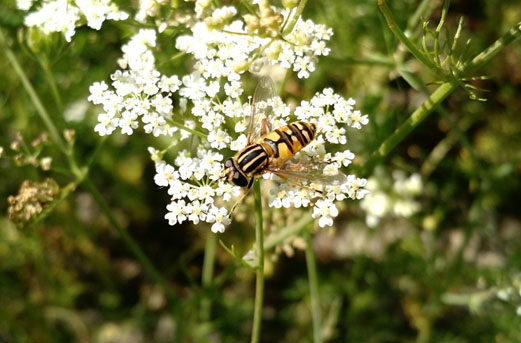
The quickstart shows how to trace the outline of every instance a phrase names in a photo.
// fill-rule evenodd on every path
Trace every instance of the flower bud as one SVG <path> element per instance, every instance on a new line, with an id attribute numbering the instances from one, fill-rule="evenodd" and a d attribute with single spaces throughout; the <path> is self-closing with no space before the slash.
<path id="1" fill-rule="evenodd" d="M 275 42 L 271 44 L 267 52 L 268 57 L 271 59 L 277 60 L 282 50 L 282 46 L 280 42 L 279 41 L 275 41 Z"/>
<path id="2" fill-rule="evenodd" d="M 297 0 L 282 0 L 282 4 L 284 8 L 288 9 L 292 9 L 296 7 L 298 5 L 299 1 Z"/>
<path id="3" fill-rule="evenodd" d="M 237 73 L 241 73 L 247 70 L 248 70 L 249 64 L 247 61 L 244 61 L 237 63 L 233 65 L 233 71 Z"/>
<path id="4" fill-rule="evenodd" d="M 50 157 L 45 157 L 40 160 L 40 165 L 42 169 L 42 170 L 46 171 L 50 170 L 52 161 L 52 158 Z"/>

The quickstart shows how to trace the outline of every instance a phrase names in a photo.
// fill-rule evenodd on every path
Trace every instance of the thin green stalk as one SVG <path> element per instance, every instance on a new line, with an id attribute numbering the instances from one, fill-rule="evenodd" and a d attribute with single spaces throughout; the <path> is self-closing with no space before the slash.
<path id="1" fill-rule="evenodd" d="M 408 21 L 407 30 L 411 31 L 415 28 L 418 23 L 419 20 L 424 16 L 426 11 L 428 7 L 431 2 L 431 0 L 422 0 L 422 1 Z"/>
<path id="2" fill-rule="evenodd" d="M 439 104 L 450 94 L 457 88 L 458 84 L 455 82 L 445 82 L 434 92 L 431 95 L 421 106 L 417 108 L 405 122 L 401 124 L 399 128 L 389 137 L 384 141 L 376 151 L 371 154 L 365 168 L 371 168 L 379 159 L 388 155 L 394 148 L 400 142 L 426 118 L 430 115 L 435 108 Z"/>
<path id="3" fill-rule="evenodd" d="M 301 15 L 306 5 L 307 1 L 308 0 L 301 0 L 295 12 L 288 22 L 286 26 L 282 32 L 282 36 L 284 36 L 292 32 L 293 29 L 298 19 Z"/>
<path id="4" fill-rule="evenodd" d="M 488 62 L 493 57 L 520 36 L 521 36 L 521 22 L 517 22 L 507 33 L 497 40 L 486 49 L 471 60 L 470 62 L 466 63 L 460 68 L 461 72 L 458 76 L 465 77 L 471 74 Z"/>
<path id="5" fill-rule="evenodd" d="M 202 278 L 202 284 L 205 289 L 210 286 L 212 282 L 213 275 L 217 242 L 217 235 L 213 233 L 209 232 L 207 236 L 204 259 L 203 263 Z M 201 312 L 200 317 L 202 322 L 206 322 L 210 320 L 211 306 L 211 301 L 208 297 L 204 297 L 201 302 Z"/>
<path id="6" fill-rule="evenodd" d="M 313 219 L 309 213 L 305 213 L 295 224 L 286 227 L 273 233 L 266 237 L 264 244 L 264 250 L 267 251 L 272 249 L 283 242 L 287 238 L 291 236 L 296 235 L 303 231 Z"/>
<path id="7" fill-rule="evenodd" d="M 393 33 L 407 48 L 417 59 L 430 68 L 434 71 L 438 72 L 438 69 L 435 64 L 422 53 L 416 46 L 404 33 L 398 26 L 391 11 L 387 5 L 386 0 L 378 0 L 378 4 L 380 9 L 384 16 L 390 29 Z"/>
<path id="8" fill-rule="evenodd" d="M 252 343 L 259 343 L 260 339 L 262 316 L 264 285 L 264 270 L 263 227 L 262 204 L 260 186 L 260 180 L 255 180 L 253 187 L 255 201 L 256 221 L 255 229 L 256 243 L 257 266 L 256 271 L 256 285 L 255 302 L 253 324 L 251 340 Z"/>
<path id="9" fill-rule="evenodd" d="M 7 57 L 21 81 L 37 111 L 47 128 L 52 138 L 58 146 L 60 150 L 67 155 L 68 153 L 67 147 L 65 142 L 59 133 L 56 127 L 52 121 L 48 113 L 41 102 L 33 87 L 29 81 L 12 50 L 10 48 L 6 40 L 2 30 L 0 30 L 0 43 Z"/>
<path id="10" fill-rule="evenodd" d="M 136 257 L 147 273 L 163 290 L 170 302 L 174 308 L 178 300 L 170 287 L 165 280 L 144 253 L 136 242 L 120 224 L 105 201 L 102 197 L 98 190 L 89 178 L 85 177 L 83 185 L 92 196 L 101 210 L 115 229 L 126 245 Z"/>
<path id="11" fill-rule="evenodd" d="M 178 127 L 178 128 L 186 131 L 198 136 L 199 137 L 205 139 L 207 138 L 207 134 L 204 133 L 193 129 L 191 129 L 182 124 L 172 120 L 168 120 L 167 118 L 167 123 L 174 126 Z"/>
<path id="12" fill-rule="evenodd" d="M 286 27 L 286 26 L 288 23 L 290 18 L 292 17 L 294 8 L 291 8 L 288 13 L 288 15 L 286 19 L 283 23 L 281 27 L 281 32 L 283 32 Z"/>
<path id="13" fill-rule="evenodd" d="M 167 60 L 163 61 L 157 65 L 159 66 L 159 67 L 171 62 L 185 55 L 186 55 L 186 53 L 185 51 L 181 51 L 171 57 Z"/>
<path id="14" fill-rule="evenodd" d="M 312 318 L 313 326 L 313 343 L 319 343 L 323 342 L 322 331 L 322 318 L 321 314 L 319 293 L 318 286 L 318 277 L 316 263 L 311 237 L 309 230 L 304 230 L 304 237 L 306 241 L 306 252 L 305 250 L 307 268 L 308 272 L 308 278 L 310 291 L 311 305 Z"/>
<path id="15" fill-rule="evenodd" d="M 388 67 L 392 68 L 396 66 L 396 63 L 392 59 L 385 56 L 372 55 L 367 55 L 363 57 L 346 56 L 339 58 L 330 56 L 326 56 L 322 59 L 325 61 L 329 61 L 333 69 L 334 68 L 338 68 L 338 65 L 350 65 L 354 64 L 365 65 L 379 65 Z"/>
<path id="16" fill-rule="evenodd" d="M 35 226 L 39 222 L 44 219 L 59 205 L 73 192 L 74 192 L 81 180 L 78 179 L 70 183 L 66 186 L 61 189 L 58 198 L 54 199 L 51 203 L 47 205 L 44 209 L 30 224 L 31 227 Z"/>
<path id="17" fill-rule="evenodd" d="M 43 61 L 42 59 L 38 58 L 38 60 L 40 63 L 44 71 L 49 84 L 50 85 L 57 108 L 57 113 L 61 113 L 63 109 L 63 106 L 61 98 L 57 87 L 56 80 L 53 75 L 49 65 L 49 61 Z"/>
<path id="18" fill-rule="evenodd" d="M 258 15 L 255 10 L 251 5 L 249 2 L 250 1 L 242 0 L 239 2 L 243 3 L 243 4 L 250 13 L 258 17 Z"/>
<path id="19" fill-rule="evenodd" d="M 429 155 L 425 158 L 420 170 L 421 174 L 424 178 L 428 178 L 430 174 L 434 171 L 450 150 L 458 141 L 463 142 L 469 141 L 468 140 L 463 132 L 467 130 L 475 121 L 475 117 L 469 116 L 462 118 L 459 123 L 454 125 L 453 130 L 433 148 Z M 474 154 L 473 150 L 469 150 Z M 466 147 L 466 143 L 463 143 Z M 476 156 L 475 159 L 478 161 Z"/>
<path id="20" fill-rule="evenodd" d="M 452 133 L 470 153 L 476 164 L 478 164 L 480 159 L 472 144 L 465 135 L 447 111 L 442 104 L 439 104 L 437 110 L 440 114 L 443 119 L 448 123 L 451 129 Z M 416 78 L 414 84 L 409 82 L 405 77 L 405 79 L 412 87 L 421 91 L 427 96 L 431 95 L 427 87 L 420 79 Z M 468 127 L 466 125 L 465 131 Z"/>

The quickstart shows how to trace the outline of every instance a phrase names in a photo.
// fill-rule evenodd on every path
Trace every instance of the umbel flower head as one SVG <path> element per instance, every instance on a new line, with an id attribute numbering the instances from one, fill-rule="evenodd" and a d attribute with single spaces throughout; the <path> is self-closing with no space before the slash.
<path id="1" fill-rule="evenodd" d="M 165 217 L 172 226 L 186 221 L 211 223 L 213 232 L 222 232 L 230 222 L 229 210 L 241 192 L 240 188 L 227 182 L 223 177 L 224 160 L 247 145 L 247 130 L 252 107 L 243 92 L 243 79 L 252 77 L 245 73 L 249 66 L 255 69 L 258 64 L 294 70 L 299 78 L 306 78 L 315 68 L 317 56 L 329 54 L 326 43 L 332 35 L 332 30 L 322 25 L 299 19 L 290 33 L 282 36 L 281 26 L 288 21 L 289 11 L 270 7 L 266 10 L 266 1 L 261 1 L 258 10 L 273 19 L 266 28 L 260 23 L 251 23 L 252 17 L 237 18 L 237 9 L 225 6 L 210 13 L 200 2 L 196 3 L 196 19 L 190 26 L 191 33 L 176 38 L 175 48 L 193 56 L 194 71 L 184 75 L 164 75 L 156 69 L 154 50 L 158 33 L 151 29 L 141 29 L 123 48 L 123 55 L 119 62 L 121 69 L 112 74 L 110 86 L 103 81 L 91 85 L 89 100 L 104 107 L 94 131 L 107 136 L 118 129 L 129 136 L 142 125 L 144 132 L 156 136 L 168 136 L 176 143 L 197 136 L 197 145 L 183 150 L 176 149 L 176 157 L 164 158 L 166 154 L 175 144 L 163 150 L 149 148 L 156 167 L 155 184 L 167 189 L 172 198 Z M 355 101 L 341 96 L 326 88 L 292 110 L 278 97 L 273 97 L 266 105 L 271 107 L 273 129 L 297 120 L 316 124 L 317 137 L 292 158 L 292 162 L 305 161 L 325 165 L 323 173 L 334 174 L 352 162 L 354 154 L 343 147 L 347 142 L 346 132 L 350 129 L 357 130 L 369 122 L 367 116 L 354 109 Z M 313 207 L 312 216 L 318 219 L 320 226 L 332 225 L 333 219 L 338 213 L 335 202 L 348 198 L 360 199 L 368 192 L 363 189 L 366 181 L 349 174 L 341 184 L 327 185 L 315 185 L 310 181 L 307 185 L 320 189 L 323 194 L 278 179 L 269 173 L 264 173 L 264 178 L 273 180 L 268 202 L 270 207 Z M 277 34 L 273 34 L 275 22 L 279 24 Z"/>
<path id="2" fill-rule="evenodd" d="M 25 17 L 24 24 L 29 27 L 36 27 L 46 34 L 54 32 L 59 32 L 63 33 L 67 42 L 70 42 L 75 32 L 76 27 L 80 25 L 82 18 L 86 21 L 87 26 L 99 31 L 102 25 L 105 20 L 125 20 L 129 17 L 128 13 L 119 10 L 118 6 L 110 0 L 44 0 L 39 2 L 39 6 L 32 11 Z M 17 5 L 18 9 L 26 11 L 30 10 L 33 5 L 34 0 L 17 0 Z"/>

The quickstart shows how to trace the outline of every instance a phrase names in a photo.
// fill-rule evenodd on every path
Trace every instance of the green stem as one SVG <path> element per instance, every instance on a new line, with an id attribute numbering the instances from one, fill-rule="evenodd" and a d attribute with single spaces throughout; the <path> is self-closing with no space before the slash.
<path id="1" fill-rule="evenodd" d="M 253 188 L 255 201 L 256 219 L 255 231 L 256 241 L 257 269 L 256 267 L 256 285 L 255 302 L 253 324 L 251 342 L 256 343 L 260 342 L 260 336 L 262 316 L 264 285 L 264 270 L 263 227 L 262 204 L 260 186 L 260 180 L 255 180 Z"/>
<path id="2" fill-rule="evenodd" d="M 308 212 L 302 216 L 300 220 L 298 220 L 295 224 L 286 227 L 273 233 L 266 237 L 264 244 L 264 250 L 267 251 L 272 249 L 283 242 L 287 238 L 291 236 L 299 234 L 302 231 L 307 228 L 308 224 L 314 220 Z"/>
<path id="3" fill-rule="evenodd" d="M 426 118 L 430 115 L 437 106 L 439 104 L 459 86 L 458 80 L 442 83 L 424 102 L 420 107 L 416 109 L 406 121 L 389 137 L 384 141 L 376 151 L 372 153 L 364 167 L 364 174 L 368 172 L 379 159 L 388 155 L 393 149 L 400 142 Z M 500 38 L 469 62 L 463 65 L 458 76 L 460 78 L 464 78 L 471 74 L 488 62 L 493 57 L 508 45 L 521 35 L 521 22 L 519 22 Z M 384 3 L 384 0 L 379 0 L 379 3 Z"/>
<path id="4" fill-rule="evenodd" d="M 436 169 L 440 162 L 444 159 L 446 155 L 459 139 L 462 142 L 467 142 L 468 140 L 463 132 L 467 130 L 473 124 L 476 119 L 470 115 L 462 119 L 459 123 L 454 125 L 453 130 L 433 148 L 429 155 L 425 158 L 420 170 L 424 179 L 427 179 L 432 172 Z M 466 143 L 461 143 L 474 155 L 472 146 L 469 148 Z M 473 158 L 477 161 L 477 156 Z"/>
<path id="5" fill-rule="evenodd" d="M 187 54 L 186 53 L 185 51 L 181 51 L 171 57 L 167 60 L 163 61 L 162 62 L 158 64 L 158 66 L 162 66 L 175 60 Z"/>
<path id="6" fill-rule="evenodd" d="M 465 77 L 471 74 L 488 62 L 493 57 L 520 36 L 521 36 L 521 22 L 518 22 L 505 34 L 486 49 L 475 57 L 469 62 L 464 64 L 460 69 L 461 70 L 460 77 Z"/>
<path id="7" fill-rule="evenodd" d="M 48 61 L 44 61 L 39 58 L 38 59 L 45 73 L 47 79 L 52 91 L 55 102 L 57 107 L 57 112 L 62 114 L 63 106 L 62 102 L 55 79 L 50 68 L 49 63 Z"/>
<path id="8" fill-rule="evenodd" d="M 422 16 L 426 18 L 425 13 L 428 8 L 428 7 L 431 2 L 431 0 L 422 0 L 422 1 L 408 21 L 408 23 L 407 27 L 409 31 L 411 31 L 415 28 Z"/>
<path id="9" fill-rule="evenodd" d="M 202 278 L 202 282 L 203 288 L 207 289 L 211 285 L 213 276 L 216 250 L 217 242 L 217 235 L 211 232 L 208 232 L 206 242 L 204 259 L 203 263 Z M 210 320 L 211 306 L 211 301 L 206 295 L 201 302 L 201 321 L 206 322 Z"/>
<path id="10" fill-rule="evenodd" d="M 310 291 L 311 305 L 312 318 L 313 326 L 313 343 L 319 343 L 323 342 L 322 335 L 322 322 L 320 304 L 318 285 L 318 279 L 316 263 L 311 237 L 309 230 L 304 230 L 304 237 L 306 241 L 306 252 L 305 250 L 307 268 L 308 272 L 308 278 Z"/>
<path id="11" fill-rule="evenodd" d="M 243 4 L 249 12 L 257 17 L 258 17 L 258 15 L 255 10 L 250 4 L 249 1 L 243 0 L 239 1 L 243 3 Z"/>
<path id="12" fill-rule="evenodd" d="M 52 138 L 58 146 L 60 150 L 67 155 L 68 153 L 67 147 L 65 142 L 62 138 L 43 105 L 20 65 L 15 55 L 9 46 L 1 29 L 0 31 L 0 42 L 7 57 L 21 81 L 30 98 L 42 120 L 46 126 Z"/>
<path id="13" fill-rule="evenodd" d="M 193 129 L 191 129 L 182 124 L 172 120 L 166 119 L 167 123 L 174 126 L 198 136 L 201 138 L 205 139 L 207 138 L 207 134 L 204 133 Z"/>
<path id="14" fill-rule="evenodd" d="M 298 19 L 301 15 L 306 5 L 307 1 L 308 0 L 301 0 L 295 12 L 291 18 L 288 22 L 282 33 L 282 36 L 286 36 L 286 35 L 291 33 Z"/>
<path id="15" fill-rule="evenodd" d="M 92 196 L 101 210 L 115 229 L 126 245 L 136 257 L 150 277 L 162 288 L 166 296 L 174 307 L 178 300 L 170 287 L 166 282 L 166 281 L 144 253 L 136 242 L 122 226 L 121 226 L 109 207 L 97 189 L 89 178 L 85 177 L 83 185 Z"/>
<path id="16" fill-rule="evenodd" d="M 366 55 L 368 56 L 361 57 L 347 56 L 339 58 L 330 56 L 326 56 L 322 59 L 325 61 L 329 61 L 331 65 L 331 68 L 338 68 L 338 65 L 350 65 L 354 64 L 367 65 L 379 65 L 387 67 L 393 68 L 397 65 L 393 60 L 387 57 L 374 55 L 372 56 Z"/>
<path id="17" fill-rule="evenodd" d="M 415 57 L 425 65 L 437 72 L 439 71 L 435 64 L 422 53 L 416 46 L 403 32 L 397 25 L 395 20 L 385 0 L 378 0 L 378 4 L 380 9 L 384 16 L 390 29 L 393 33 L 407 48 Z"/>
<path id="18" fill-rule="evenodd" d="M 379 159 L 388 155 L 394 148 L 398 144 L 430 114 L 436 107 L 439 104 L 450 94 L 457 88 L 458 84 L 455 82 L 445 82 L 434 92 L 431 95 L 420 107 L 416 109 L 410 117 L 403 123 L 400 126 L 393 134 L 384 141 L 376 151 L 372 153 L 367 162 L 365 168 L 371 168 Z"/>

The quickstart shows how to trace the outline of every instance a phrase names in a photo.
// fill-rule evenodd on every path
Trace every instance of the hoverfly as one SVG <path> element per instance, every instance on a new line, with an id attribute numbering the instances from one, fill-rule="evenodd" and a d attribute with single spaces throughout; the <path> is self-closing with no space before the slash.
<path id="1" fill-rule="evenodd" d="M 229 182 L 246 189 L 241 197 L 232 208 L 229 215 L 231 216 L 233 212 L 246 196 L 253 185 L 254 179 L 268 172 L 272 173 L 282 179 L 299 187 L 323 194 L 321 190 L 315 189 L 305 185 L 300 182 L 311 182 L 324 185 L 345 182 L 346 176 L 340 172 L 335 175 L 325 175 L 324 168 L 329 164 L 322 162 L 311 161 L 301 162 L 291 162 L 292 158 L 302 149 L 315 139 L 317 132 L 316 124 L 302 121 L 293 122 L 273 130 L 272 125 L 274 113 L 272 104 L 268 103 L 275 97 L 274 85 L 272 79 L 265 76 L 259 81 L 253 96 L 251 111 L 248 127 L 247 143 L 245 147 L 225 161 L 225 168 L 222 176 Z"/>

